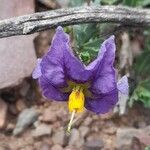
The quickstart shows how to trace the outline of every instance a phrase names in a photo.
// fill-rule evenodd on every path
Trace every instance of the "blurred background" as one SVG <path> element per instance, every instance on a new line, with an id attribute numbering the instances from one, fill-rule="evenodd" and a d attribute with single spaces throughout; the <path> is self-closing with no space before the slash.
<path id="1" fill-rule="evenodd" d="M 99 115 L 86 111 L 78 116 L 74 125 L 70 136 L 66 135 L 65 131 L 70 117 L 68 111 L 66 103 L 61 102 L 47 101 L 42 95 L 37 82 L 30 77 L 36 62 L 36 59 L 43 56 L 47 51 L 51 43 L 55 30 L 53 29 L 30 35 L 17 36 L 0 39 L 0 126 L 0 150 L 116 150 L 150 150 L 150 63 L 150 28 L 135 28 L 124 26 L 120 24 L 105 23 L 101 24 L 93 23 L 78 25 L 64 27 L 64 31 L 70 34 L 73 48 L 76 56 L 87 65 L 97 56 L 101 43 L 112 34 L 116 36 L 116 43 L 117 47 L 115 63 L 117 70 L 119 79 L 125 74 L 128 76 L 130 89 L 129 96 L 120 95 L 120 99 L 115 109 L 104 115 Z M 150 0 L 25 0 L 14 0 L 8 1 L 4 0 L 0 0 L 0 20 L 22 15 L 62 8 L 84 6 L 119 5 L 140 8 L 145 8 L 149 9 L 150 5 Z"/>

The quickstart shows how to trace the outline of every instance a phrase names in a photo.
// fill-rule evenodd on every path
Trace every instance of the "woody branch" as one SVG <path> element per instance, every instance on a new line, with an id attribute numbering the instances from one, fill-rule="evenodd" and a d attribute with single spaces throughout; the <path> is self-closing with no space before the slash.
<path id="1" fill-rule="evenodd" d="M 70 8 L 60 9 L 44 12 L 36 13 L 28 15 L 2 20 L 0 22 L 0 38 L 12 36 L 17 35 L 21 35 L 30 34 L 41 31 L 56 27 L 56 26 L 61 25 L 63 26 L 76 24 L 83 23 L 90 23 L 94 22 L 99 23 L 117 23 L 125 26 L 134 27 L 150 27 L 150 10 L 146 9 L 140 9 L 127 7 L 119 6 L 102 6 L 96 7 L 92 6 L 94 7 L 80 7 Z"/>

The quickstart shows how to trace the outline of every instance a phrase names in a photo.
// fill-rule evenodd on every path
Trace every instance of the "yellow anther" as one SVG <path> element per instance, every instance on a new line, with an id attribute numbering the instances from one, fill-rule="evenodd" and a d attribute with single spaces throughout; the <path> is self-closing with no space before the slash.
<path id="1" fill-rule="evenodd" d="M 76 86 L 71 93 L 69 97 L 68 106 L 69 110 L 72 114 L 71 113 L 71 117 L 70 121 L 68 125 L 67 132 L 70 133 L 73 122 L 74 116 L 75 118 L 75 113 L 78 112 L 83 112 L 84 108 L 84 102 L 85 100 L 82 88 L 80 86 Z"/>
<path id="2" fill-rule="evenodd" d="M 76 86 L 78 87 L 74 88 L 69 97 L 68 107 L 70 112 L 73 112 L 75 110 L 77 112 L 83 112 L 84 108 L 84 103 L 85 99 L 84 96 L 83 91 L 80 87 Z"/>

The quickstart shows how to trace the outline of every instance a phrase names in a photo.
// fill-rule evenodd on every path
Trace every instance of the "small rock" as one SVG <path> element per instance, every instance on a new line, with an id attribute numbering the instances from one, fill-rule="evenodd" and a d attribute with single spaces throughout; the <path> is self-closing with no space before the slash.
<path id="1" fill-rule="evenodd" d="M 43 115 L 41 119 L 42 121 L 47 122 L 55 122 L 57 120 L 56 113 L 49 108 L 46 108 L 43 113 Z"/>
<path id="2" fill-rule="evenodd" d="M 144 150 L 146 146 L 141 143 L 140 142 L 137 138 L 134 137 L 132 140 L 132 142 L 130 148 L 132 150 Z"/>
<path id="3" fill-rule="evenodd" d="M 89 132 L 89 128 L 86 126 L 81 126 L 80 128 L 79 126 L 79 131 L 82 137 L 84 138 Z"/>
<path id="4" fill-rule="evenodd" d="M 28 109 L 24 109 L 19 115 L 16 126 L 13 132 L 13 135 L 18 135 L 22 133 L 26 128 L 37 120 L 39 114 L 37 112 L 34 108 L 30 108 Z"/>
<path id="5" fill-rule="evenodd" d="M 18 111 L 15 105 L 13 104 L 9 104 L 8 109 L 11 114 L 16 115 L 18 114 Z"/>
<path id="6" fill-rule="evenodd" d="M 92 120 L 99 120 L 100 118 L 100 116 L 99 116 L 95 114 L 96 115 L 92 115 Z"/>
<path id="7" fill-rule="evenodd" d="M 23 111 L 26 107 L 27 109 L 27 107 L 23 99 L 19 99 L 18 101 L 17 99 L 16 106 L 16 107 L 19 112 Z"/>
<path id="8" fill-rule="evenodd" d="M 150 135 L 146 133 L 142 132 L 139 134 L 138 134 L 133 138 L 136 139 L 138 142 L 139 140 L 140 145 L 143 145 L 143 147 L 150 146 Z"/>
<path id="9" fill-rule="evenodd" d="M 92 141 L 88 141 L 85 143 L 84 150 L 101 150 L 104 146 L 104 144 L 102 140 L 90 140 Z"/>
<path id="10" fill-rule="evenodd" d="M 48 101 L 44 101 L 46 100 L 42 98 L 44 100 L 41 100 L 45 103 L 43 105 L 45 109 L 49 107 L 50 103 Z"/>
<path id="11" fill-rule="evenodd" d="M 33 147 L 30 145 L 26 145 L 25 147 L 21 148 L 18 149 L 20 150 L 33 150 Z"/>
<path id="12" fill-rule="evenodd" d="M 122 150 L 124 146 L 125 147 L 128 149 L 130 148 L 132 142 L 132 138 L 136 136 L 136 135 L 140 133 L 140 130 L 133 128 L 119 128 L 117 131 L 116 146 L 116 147 L 118 150 Z"/>
<path id="13" fill-rule="evenodd" d="M 115 134 L 117 129 L 114 127 L 109 127 L 111 128 L 104 129 L 103 132 L 107 134 L 111 135 Z"/>
<path id="14" fill-rule="evenodd" d="M 29 82 L 26 81 L 28 80 L 24 80 L 21 86 L 20 91 L 20 95 L 23 97 L 25 97 L 27 94 L 30 88 L 30 86 Z"/>
<path id="15" fill-rule="evenodd" d="M 0 146 L 0 150 L 11 150 L 9 146 L 5 143 L 1 143 Z"/>
<path id="16" fill-rule="evenodd" d="M 57 145 L 52 146 L 51 149 L 52 150 L 63 150 L 62 146 L 61 146 L 57 144 Z"/>
<path id="17" fill-rule="evenodd" d="M 52 142 L 51 136 L 49 137 L 43 138 L 43 142 L 44 142 L 50 145 L 51 147 L 53 144 L 53 140 Z"/>
<path id="18" fill-rule="evenodd" d="M 40 125 L 34 130 L 32 135 L 34 136 L 32 137 L 38 137 L 48 135 L 50 135 L 52 130 L 50 126 L 43 124 Z"/>
<path id="19" fill-rule="evenodd" d="M 18 36 L 1 39 L 0 40 L 0 61 L 1 59 L 0 68 L 0 89 L 10 86 L 13 86 L 19 84 L 22 79 L 31 75 L 32 72 L 36 62 L 36 57 L 34 49 L 33 38 L 34 40 L 35 34 L 27 36 Z M 28 1 L 22 0 L 14 0 L 10 2 L 9 3 L 4 0 L 0 0 L 0 20 L 3 19 L 14 17 L 27 14 L 33 13 L 35 8 L 34 3 L 35 5 L 34 0 L 26 0 Z M 10 43 L 12 44 L 7 44 Z"/>
<path id="20" fill-rule="evenodd" d="M 137 123 L 137 127 L 140 128 L 145 128 L 147 124 L 145 123 L 147 122 L 141 121 Z"/>
<path id="21" fill-rule="evenodd" d="M 73 146 L 74 147 L 68 146 L 63 150 L 79 150 Z"/>
<path id="22" fill-rule="evenodd" d="M 142 129 L 142 132 L 146 132 L 145 133 L 150 135 L 150 125 Z"/>
<path id="23" fill-rule="evenodd" d="M 53 125 L 53 129 L 54 128 L 57 129 L 55 128 L 60 128 L 62 125 L 60 121 L 60 120 L 53 122 L 52 127 Z"/>
<path id="24" fill-rule="evenodd" d="M 109 111 L 108 113 L 104 114 L 102 114 L 100 115 L 102 120 L 107 120 L 111 119 L 114 115 L 113 111 Z"/>
<path id="25" fill-rule="evenodd" d="M 91 117 L 87 117 L 87 119 L 86 117 L 83 123 L 83 125 L 88 126 L 92 123 L 92 118 Z"/>
<path id="26" fill-rule="evenodd" d="M 50 145 L 46 143 L 42 143 L 40 147 L 40 150 L 51 150 Z"/>
<path id="27" fill-rule="evenodd" d="M 10 122 L 7 126 L 6 131 L 11 131 L 12 132 L 15 127 L 15 125 L 11 123 Z"/>
<path id="28" fill-rule="evenodd" d="M 39 150 L 42 142 L 40 141 L 35 142 L 33 143 L 34 145 L 34 150 Z"/>
<path id="29" fill-rule="evenodd" d="M 112 120 L 108 120 L 104 122 L 106 123 L 102 125 L 105 125 L 105 129 L 108 128 L 115 127 L 116 126 Z"/>
<path id="30" fill-rule="evenodd" d="M 92 132 L 98 132 L 99 130 L 99 126 L 95 125 L 96 124 L 92 124 L 91 129 Z"/>
<path id="31" fill-rule="evenodd" d="M 72 128 L 71 133 L 68 145 L 73 146 L 73 145 L 79 147 L 81 147 L 82 146 L 84 142 L 83 138 L 81 138 L 78 130 L 77 129 L 73 129 Z"/>
<path id="32" fill-rule="evenodd" d="M 25 137 L 22 136 L 21 138 L 17 138 L 13 137 L 9 139 L 7 139 L 7 143 L 9 144 L 10 148 L 10 150 L 25 150 L 23 149 L 28 150 L 33 150 L 33 148 L 31 149 L 26 149 L 33 145 L 34 141 L 32 137 L 28 136 L 23 136 Z"/>
<path id="33" fill-rule="evenodd" d="M 38 120 L 36 121 L 35 121 L 33 125 L 34 125 L 35 129 L 36 128 L 42 123 Z"/>
<path id="34" fill-rule="evenodd" d="M 6 103 L 1 99 L 0 100 L 0 129 L 4 128 L 5 124 L 6 124 L 6 120 L 8 107 Z"/>
<path id="35" fill-rule="evenodd" d="M 62 106 L 61 108 L 57 109 L 55 112 L 57 116 L 59 119 L 60 121 L 60 119 L 64 121 L 68 121 L 68 114 L 66 110 L 66 108 L 65 110 Z"/>
<path id="36" fill-rule="evenodd" d="M 60 130 L 58 131 L 53 135 L 52 139 L 54 144 L 57 144 L 64 145 L 65 134 L 64 130 Z"/>
<path id="37" fill-rule="evenodd" d="M 80 137 L 79 131 L 77 129 L 73 129 L 72 128 L 70 137 L 69 141 L 69 145 L 73 145 L 76 144 L 77 140 L 78 141 Z"/>

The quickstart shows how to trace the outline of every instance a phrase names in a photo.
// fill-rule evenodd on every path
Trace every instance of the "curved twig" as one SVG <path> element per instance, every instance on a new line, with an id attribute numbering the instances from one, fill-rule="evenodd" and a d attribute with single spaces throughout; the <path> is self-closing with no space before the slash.
<path id="1" fill-rule="evenodd" d="M 98 7 L 80 7 L 64 9 L 59 9 L 51 11 L 36 13 L 28 15 L 13 18 L 0 21 L 0 38 L 17 35 L 30 34 L 36 32 L 42 31 L 48 29 L 53 28 L 59 25 L 65 26 L 66 25 L 70 25 L 82 23 L 98 22 L 101 23 L 107 22 L 116 23 L 121 23 L 122 25 L 136 27 L 150 27 L 150 10 L 146 9 L 141 9 L 133 8 L 118 6 L 102 6 Z"/>

